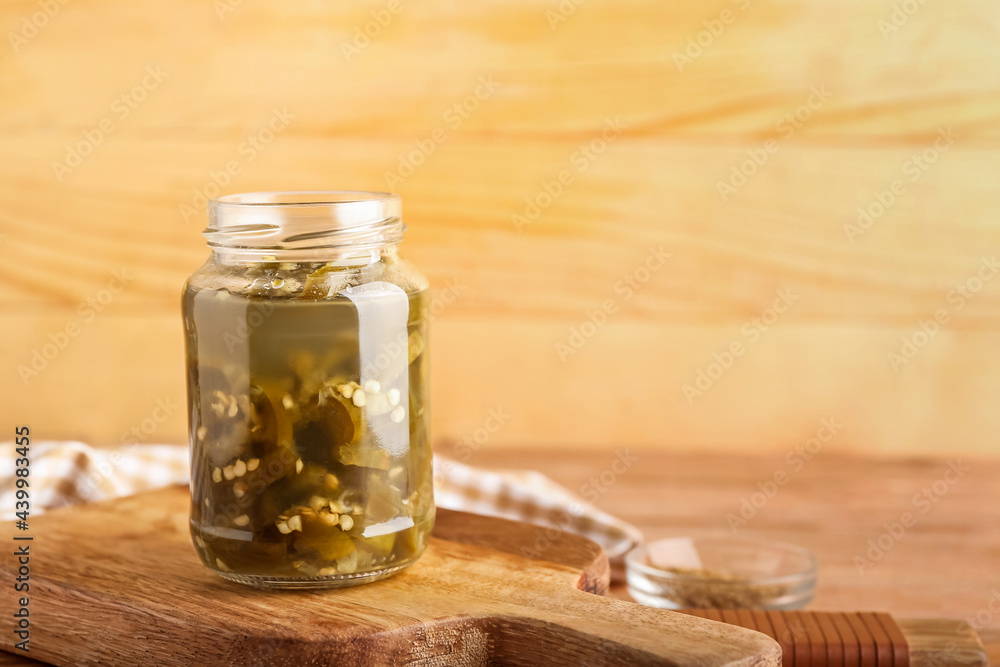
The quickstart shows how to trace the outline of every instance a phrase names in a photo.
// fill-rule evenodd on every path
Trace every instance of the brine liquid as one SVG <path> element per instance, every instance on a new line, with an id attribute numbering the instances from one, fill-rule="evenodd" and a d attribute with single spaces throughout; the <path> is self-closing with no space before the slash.
<path id="1" fill-rule="evenodd" d="M 433 521 L 432 477 L 425 390 L 427 383 L 426 324 L 423 319 L 425 292 L 408 293 L 388 283 L 375 282 L 327 299 L 265 299 L 232 294 L 223 290 L 188 290 L 185 295 L 192 464 L 191 528 L 197 550 L 206 565 L 229 578 L 255 585 L 297 587 L 356 583 L 389 574 L 413 562 L 425 546 Z"/>

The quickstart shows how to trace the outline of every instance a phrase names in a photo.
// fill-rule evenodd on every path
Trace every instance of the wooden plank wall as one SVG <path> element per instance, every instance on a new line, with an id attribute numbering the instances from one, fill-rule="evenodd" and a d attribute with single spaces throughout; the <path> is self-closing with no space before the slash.
<path id="1" fill-rule="evenodd" d="M 202 196 L 218 191 L 325 188 L 392 189 L 402 193 L 409 230 L 403 252 L 427 272 L 440 298 L 433 343 L 433 420 L 437 441 L 469 439 L 473 448 L 516 445 L 594 448 L 618 445 L 780 452 L 804 443 L 831 419 L 838 450 L 880 454 L 995 453 L 1000 416 L 1000 280 L 994 259 L 1000 252 L 1000 10 L 993 0 L 728 0 L 617 3 L 606 0 L 370 0 L 267 2 L 263 0 L 5 0 L 0 13 L 0 305 L 3 327 L 1 403 L 9 421 L 34 425 L 37 436 L 117 443 L 134 427 L 145 441 L 181 441 L 185 430 L 179 287 L 204 258 Z M 501 412 L 503 423 L 487 434 L 490 410 Z"/>

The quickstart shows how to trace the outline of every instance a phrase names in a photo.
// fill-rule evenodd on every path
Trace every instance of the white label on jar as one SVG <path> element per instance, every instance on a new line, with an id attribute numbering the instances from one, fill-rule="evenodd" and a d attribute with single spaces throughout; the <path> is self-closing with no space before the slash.
<path id="1" fill-rule="evenodd" d="M 409 302 L 406 292 L 398 286 L 382 281 L 378 281 L 342 290 L 340 294 L 351 300 L 357 308 L 359 323 L 359 348 L 361 375 L 360 381 L 364 397 L 364 412 L 368 427 L 376 443 L 393 456 L 405 455 L 409 449 L 409 423 L 408 370 L 409 358 L 407 325 L 409 314 Z"/>

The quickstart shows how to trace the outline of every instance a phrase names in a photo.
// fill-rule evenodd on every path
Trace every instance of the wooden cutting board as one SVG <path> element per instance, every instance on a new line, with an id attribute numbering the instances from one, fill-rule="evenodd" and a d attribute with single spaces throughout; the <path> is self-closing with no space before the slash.
<path id="1" fill-rule="evenodd" d="M 586 539 L 521 523 L 441 510 L 428 551 L 414 566 L 387 580 L 339 591 L 263 592 L 225 581 L 203 567 L 193 551 L 188 531 L 188 489 L 176 488 L 57 512 L 32 520 L 31 565 L 31 658 L 59 665 L 258 665 L 262 666 L 349 665 L 477 666 L 482 665 L 658 665 L 767 667 L 781 664 L 780 646 L 757 632 L 704 619 L 602 597 L 608 586 L 608 561 L 598 546 Z M 10 591 L 17 565 L 7 556 L 0 574 L 0 588 Z M 11 616 L 4 610 L 0 634 L 5 650 L 13 650 Z M 528 560 L 521 549 L 548 545 L 539 559 Z"/>

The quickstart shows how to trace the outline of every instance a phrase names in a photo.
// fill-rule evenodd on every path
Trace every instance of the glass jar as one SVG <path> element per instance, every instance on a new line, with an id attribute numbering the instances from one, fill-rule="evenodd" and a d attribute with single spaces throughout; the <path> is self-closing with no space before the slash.
<path id="1" fill-rule="evenodd" d="M 336 587 L 377 580 L 412 564 L 424 550 L 434 521 L 427 385 L 427 281 L 396 252 L 404 231 L 398 195 L 362 192 L 273 192 L 225 196 L 210 202 L 206 237 L 213 254 L 188 280 L 183 294 L 191 453 L 191 531 L 198 552 L 205 565 L 226 579 L 260 587 L 295 588 Z"/>

